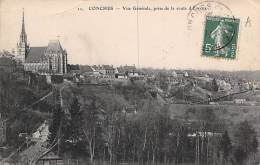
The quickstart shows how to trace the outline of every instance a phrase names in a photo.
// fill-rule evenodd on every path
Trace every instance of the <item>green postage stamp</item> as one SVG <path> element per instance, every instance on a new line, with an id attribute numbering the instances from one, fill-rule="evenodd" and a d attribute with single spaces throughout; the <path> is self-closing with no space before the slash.
<path id="1" fill-rule="evenodd" d="M 204 38 L 202 54 L 203 56 L 212 57 L 217 57 L 229 59 L 235 59 L 236 57 L 237 44 L 238 36 L 239 24 L 240 20 L 238 19 L 232 18 L 220 17 L 206 16 L 205 28 L 204 33 Z"/>

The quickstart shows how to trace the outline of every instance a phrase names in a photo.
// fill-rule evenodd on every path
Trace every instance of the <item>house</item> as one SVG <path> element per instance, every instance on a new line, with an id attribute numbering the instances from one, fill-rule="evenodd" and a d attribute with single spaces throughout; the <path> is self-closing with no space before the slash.
<path id="1" fill-rule="evenodd" d="M 168 83 L 172 85 L 177 84 L 180 82 L 179 78 L 177 76 L 173 75 L 172 75 L 168 77 Z"/>
<path id="2" fill-rule="evenodd" d="M 136 68 L 133 64 L 133 66 L 124 65 L 126 66 L 123 66 L 117 67 L 115 73 L 118 73 L 128 75 L 128 73 L 132 73 L 136 72 Z"/>
<path id="3" fill-rule="evenodd" d="M 144 73 L 141 73 L 139 70 L 138 72 L 136 68 L 133 64 L 133 66 L 124 65 L 126 66 L 121 66 L 116 68 L 115 71 L 115 77 L 118 78 L 125 79 L 127 78 L 132 79 L 136 79 L 141 80 L 139 79 L 144 79 Z"/>
<path id="4" fill-rule="evenodd" d="M 115 70 L 112 65 L 94 65 L 93 67 L 92 65 L 93 73 L 93 74 L 99 77 L 106 78 L 115 78 Z"/>
<path id="5" fill-rule="evenodd" d="M 36 165 L 64 165 L 64 162 L 62 158 L 52 152 L 50 152 L 48 153 L 37 161 Z"/>
<path id="6" fill-rule="evenodd" d="M 235 99 L 234 102 L 236 104 L 245 104 L 246 100 L 247 99 Z"/>
<path id="7" fill-rule="evenodd" d="M 114 70 L 113 66 L 108 65 L 104 65 L 102 66 L 104 71 L 105 71 L 105 75 L 106 75 L 110 77 L 114 77 L 115 72 L 115 68 Z"/>
<path id="8" fill-rule="evenodd" d="M 174 71 L 172 71 L 171 76 L 173 77 L 177 77 L 178 76 L 176 72 Z"/>
<path id="9" fill-rule="evenodd" d="M 87 65 L 80 65 L 79 68 L 81 74 L 87 76 L 89 76 L 94 74 L 94 70 L 91 66 Z"/>
<path id="10" fill-rule="evenodd" d="M 115 68 L 115 78 L 122 79 L 127 79 L 127 76 L 124 69 L 122 67 L 119 67 Z"/>
<path id="11" fill-rule="evenodd" d="M 250 82 L 250 89 L 255 90 L 259 90 L 260 88 L 260 82 L 256 81 L 252 81 L 254 82 Z"/>
<path id="12" fill-rule="evenodd" d="M 94 71 L 94 72 L 98 72 L 101 76 L 101 74 L 104 75 L 105 73 L 105 72 L 104 68 L 100 65 L 93 65 L 92 67 Z"/>
<path id="13" fill-rule="evenodd" d="M 245 90 L 249 90 L 250 88 L 250 84 L 248 82 L 245 82 L 241 83 L 241 88 Z"/>
<path id="14" fill-rule="evenodd" d="M 176 71 L 177 77 L 179 78 L 183 78 L 184 77 L 184 73 L 181 71 Z"/>
<path id="15" fill-rule="evenodd" d="M 67 67 L 68 72 L 71 73 L 79 73 L 80 71 L 80 66 L 78 65 L 68 64 Z"/>
<path id="16" fill-rule="evenodd" d="M 139 73 L 135 71 L 130 71 L 132 72 L 128 72 L 128 76 L 129 78 L 134 77 L 138 77 L 139 75 Z"/>
<path id="17" fill-rule="evenodd" d="M 136 69 L 135 65 L 127 65 L 123 66 L 120 66 L 121 69 L 122 67 L 122 69 L 125 73 L 132 72 L 136 71 Z"/>
<path id="18" fill-rule="evenodd" d="M 115 73 L 115 78 L 122 79 L 127 79 L 127 78 L 126 74 L 122 73 Z"/>
<path id="19" fill-rule="evenodd" d="M 40 126 L 32 135 L 32 141 L 41 142 L 46 142 L 48 138 L 49 132 L 49 126 L 47 121 L 46 121 L 41 125 Z"/>
<path id="20" fill-rule="evenodd" d="M 219 91 L 228 91 L 232 89 L 232 88 L 231 84 L 227 82 L 224 80 L 217 80 L 217 83 Z"/>
<path id="21" fill-rule="evenodd" d="M 189 76 L 188 72 L 184 72 L 184 76 L 183 74 L 184 77 L 189 77 Z"/>
<path id="22" fill-rule="evenodd" d="M 204 75 L 206 76 L 193 77 L 198 81 L 211 82 L 212 82 L 213 78 L 209 78 L 211 77 Z"/>
<path id="23" fill-rule="evenodd" d="M 206 137 L 221 136 L 222 134 L 222 133 L 208 132 L 193 132 L 195 133 L 190 133 L 189 132 L 188 137 L 193 137 L 191 138 L 198 137 Z"/>

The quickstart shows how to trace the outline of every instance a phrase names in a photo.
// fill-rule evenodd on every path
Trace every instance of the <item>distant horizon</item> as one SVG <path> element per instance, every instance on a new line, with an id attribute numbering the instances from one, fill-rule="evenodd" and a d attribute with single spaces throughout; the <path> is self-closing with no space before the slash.
<path id="1" fill-rule="evenodd" d="M 151 67 L 140 67 L 139 69 L 148 69 L 165 70 L 186 70 L 203 71 L 216 71 L 220 72 L 218 71 L 231 72 L 255 72 L 259 71 L 260 73 L 260 69 L 252 70 L 245 70 L 247 69 L 241 70 L 224 70 L 218 69 L 220 70 L 216 69 L 205 69 L 189 68 L 167 68 Z M 104 65 L 109 65 L 114 67 L 127 66 L 135 66 L 138 70 L 138 66 L 137 68 L 136 64 L 123 64 L 117 65 L 102 63 L 104 64 L 90 64 L 84 63 L 86 64 L 81 63 L 83 64 L 77 63 L 68 63 L 68 65 L 80 65 L 85 66 L 83 65 L 91 66 L 98 65 L 96 66 L 101 65 L 101 66 Z M 11 53 L 12 50 L 3 49 L 0 51 L 7 51 Z M 39 46 L 32 46 L 35 47 L 41 47 Z M 15 57 L 17 56 L 15 55 L 14 55 Z"/>
<path id="2" fill-rule="evenodd" d="M 218 71 L 229 72 L 257 72 L 259 71 L 260 73 L 260 69 L 256 70 L 224 70 L 208 69 L 202 69 L 186 68 L 161 68 L 147 67 L 143 67 L 137 68 L 137 66 L 136 65 L 124 64 L 120 65 L 106 64 L 85 64 L 67 63 L 70 65 L 88 66 L 101 65 L 99 66 L 105 65 L 109 65 L 114 67 L 127 66 L 134 66 L 138 69 L 147 69 L 164 70 L 182 70 L 189 71 L 187 70 L 202 71 L 216 71 L 220 72 Z"/>

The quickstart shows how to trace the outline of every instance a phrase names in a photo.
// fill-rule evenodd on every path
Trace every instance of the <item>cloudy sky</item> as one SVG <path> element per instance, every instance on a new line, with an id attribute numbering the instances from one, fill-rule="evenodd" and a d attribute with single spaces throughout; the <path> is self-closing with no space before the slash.
<path id="1" fill-rule="evenodd" d="M 223 16 L 230 12 L 235 17 L 240 19 L 237 59 L 233 60 L 227 60 L 212 58 L 206 58 L 201 56 L 201 52 L 203 40 L 205 13 L 211 11 L 203 11 L 197 12 L 193 15 L 191 24 L 188 23 L 188 17 L 189 11 L 183 8 L 203 2 L 198 0 L 139 0 L 138 5 L 144 7 L 149 6 L 152 10 L 135 12 L 134 10 L 127 11 L 123 10 L 123 6 L 131 8 L 137 4 L 137 0 L 0 0 L 0 49 L 5 49 L 10 50 L 16 47 L 21 29 L 22 13 L 22 8 L 24 8 L 25 14 L 25 23 L 28 40 L 31 46 L 43 46 L 47 45 L 49 40 L 57 39 L 58 35 L 63 47 L 67 50 L 68 54 L 69 63 L 80 64 L 109 64 L 118 65 L 133 64 L 138 65 L 138 53 L 140 67 L 171 68 L 181 68 L 235 70 L 260 70 L 260 2 L 256 0 L 222 0 L 222 4 L 211 2 L 212 7 L 211 12 Z M 89 8 L 94 6 L 96 7 L 105 6 L 113 7 L 115 9 L 111 11 L 90 10 Z M 154 6 L 155 7 L 175 7 L 175 10 L 159 11 L 153 11 Z M 176 10 L 179 6 L 183 10 Z M 246 23 L 249 18 L 250 23 Z"/>

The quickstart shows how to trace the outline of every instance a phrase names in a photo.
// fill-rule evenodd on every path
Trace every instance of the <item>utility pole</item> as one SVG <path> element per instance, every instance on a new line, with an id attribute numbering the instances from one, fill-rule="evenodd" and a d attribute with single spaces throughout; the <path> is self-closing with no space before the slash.
<path id="1" fill-rule="evenodd" d="M 136 26 L 137 30 L 136 28 L 137 32 L 136 30 L 137 34 L 137 48 L 138 62 L 138 67 L 140 70 L 140 42 L 139 27 L 139 10 L 137 9 L 136 12 L 136 24 L 137 28 Z M 137 2 L 137 8 L 138 8 L 139 4 L 139 0 L 135 1 Z"/>

